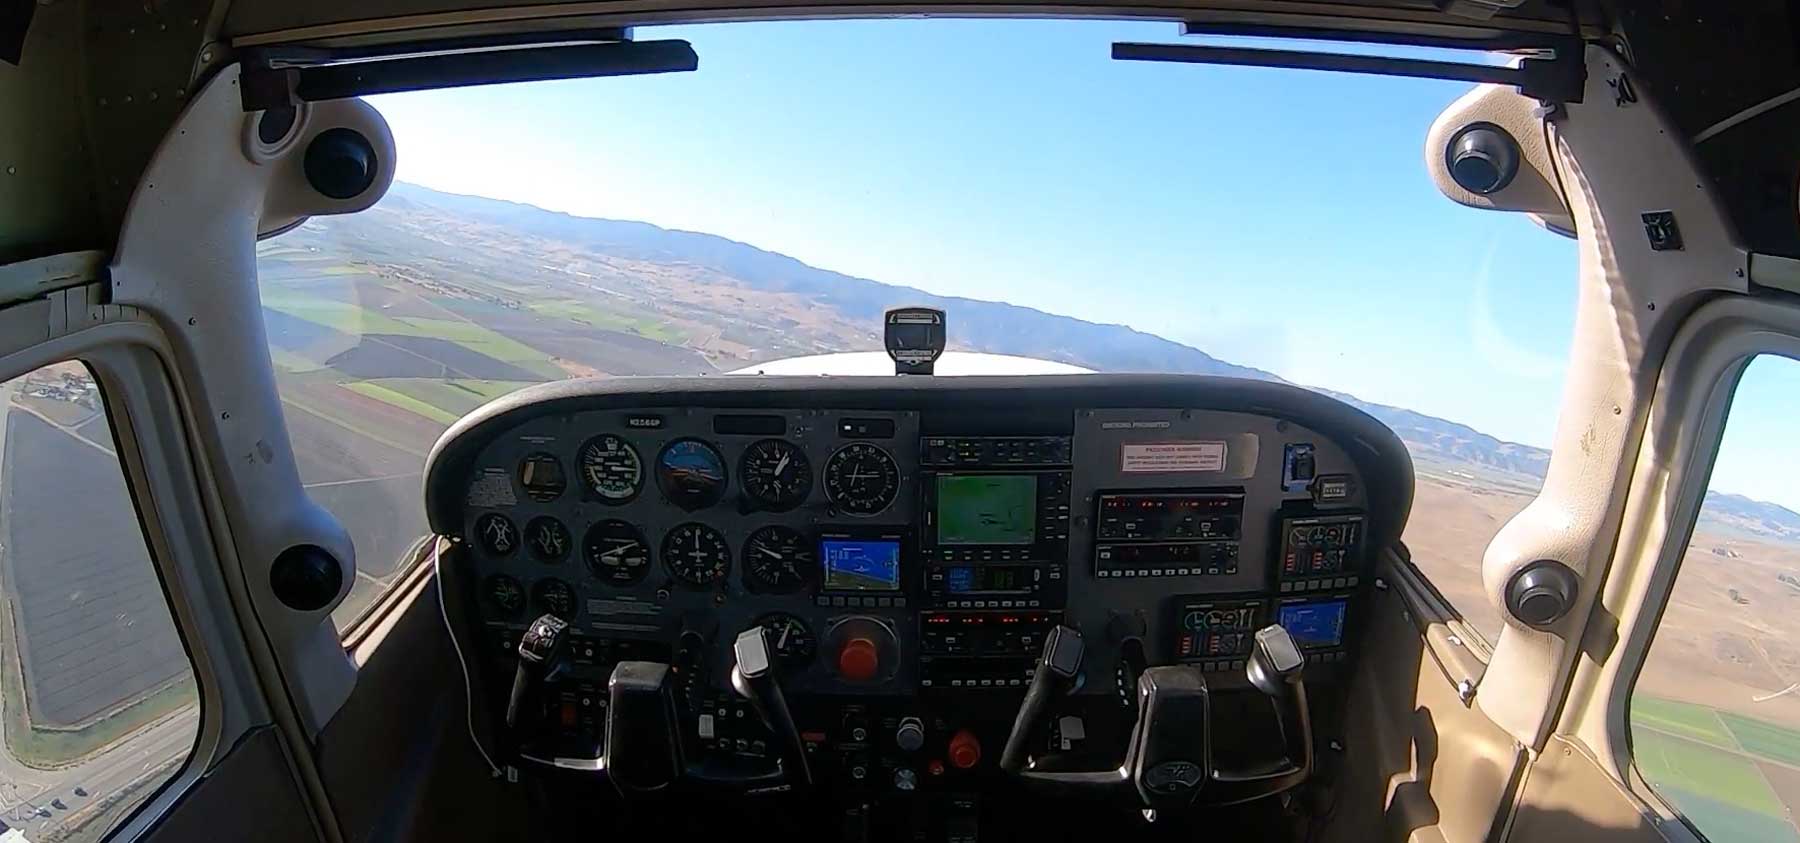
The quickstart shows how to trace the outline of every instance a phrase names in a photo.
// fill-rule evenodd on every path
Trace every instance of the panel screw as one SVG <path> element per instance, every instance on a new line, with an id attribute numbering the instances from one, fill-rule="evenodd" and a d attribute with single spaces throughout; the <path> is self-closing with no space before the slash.
<path id="1" fill-rule="evenodd" d="M 200 60 L 204 63 L 210 63 L 214 57 L 213 51 L 209 48 L 202 51 L 200 55 Z"/>
<path id="2" fill-rule="evenodd" d="M 197 324 L 197 318 L 191 316 L 187 321 L 187 325 L 193 326 Z"/>

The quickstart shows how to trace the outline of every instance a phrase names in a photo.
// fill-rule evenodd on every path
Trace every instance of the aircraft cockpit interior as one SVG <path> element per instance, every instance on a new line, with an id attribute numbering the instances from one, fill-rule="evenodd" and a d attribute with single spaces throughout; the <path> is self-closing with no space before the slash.
<path id="1" fill-rule="evenodd" d="M 732 838 L 930 843 L 1131 840 L 1447 843 L 1800 843 L 1800 490 L 1792 482 L 1800 304 L 1800 14 L 1788 5 L 1542 0 L 968 4 L 449 0 L 0 2 L 0 843 L 561 841 Z"/>

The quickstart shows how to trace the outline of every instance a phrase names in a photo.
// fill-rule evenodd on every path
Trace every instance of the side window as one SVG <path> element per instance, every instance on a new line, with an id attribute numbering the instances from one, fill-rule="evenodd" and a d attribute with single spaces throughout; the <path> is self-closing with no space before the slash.
<path id="1" fill-rule="evenodd" d="M 352 623 L 402 576 L 408 550 L 427 533 L 421 490 L 423 464 L 430 449 L 448 424 L 487 401 L 527 385 L 596 371 L 563 362 L 574 351 L 546 352 L 539 348 L 583 343 L 568 331 L 553 330 L 521 303 L 530 301 L 530 288 L 485 279 L 485 272 L 438 258 L 431 241 L 412 228 L 406 210 L 385 203 L 355 216 L 315 219 L 258 247 L 259 292 L 278 388 L 302 482 L 311 498 L 334 514 L 347 529 L 356 547 L 358 573 L 351 594 L 333 615 L 340 631 Z"/>
<path id="2" fill-rule="evenodd" d="M 1709 840 L 1754 843 L 1796 843 L 1800 838 L 1795 816 L 1800 807 L 1800 513 L 1800 485 L 1792 471 L 1795 394 L 1800 394 L 1800 361 L 1767 356 L 1752 361 L 1737 389 L 1704 502 L 1663 615 L 1630 700 L 1630 734 L 1636 768 L 1657 792 Z"/>
<path id="3" fill-rule="evenodd" d="M 96 380 L 83 364 L 51 365 L 0 385 L 0 685 L 0 828 L 12 828 L 33 841 L 97 841 L 172 778 L 192 751 L 199 723 L 199 701 L 191 664 L 177 631 L 127 486 Z"/>

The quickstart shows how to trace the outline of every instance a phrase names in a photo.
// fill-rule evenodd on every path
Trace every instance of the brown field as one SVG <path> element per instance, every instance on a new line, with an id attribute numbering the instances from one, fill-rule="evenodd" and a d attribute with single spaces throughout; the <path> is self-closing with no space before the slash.
<path id="1" fill-rule="evenodd" d="M 1417 566 L 1445 596 L 1490 642 L 1497 640 L 1502 624 L 1498 610 L 1486 599 L 1481 582 L 1480 564 L 1486 546 L 1499 529 L 1531 500 L 1527 495 L 1457 478 L 1420 474 L 1417 479 L 1413 508 L 1403 538 Z"/>
<path id="2" fill-rule="evenodd" d="M 1759 701 L 1800 681 L 1800 547 L 1701 527 L 1695 535 L 1638 687 L 1646 693 L 1781 723 L 1800 723 L 1800 690 Z M 1531 500 L 1526 494 L 1460 478 L 1420 474 L 1405 540 L 1417 565 L 1470 623 L 1492 642 L 1503 627 L 1498 610 L 1485 598 L 1480 575 L 1481 556 L 1493 535 Z M 1776 579 L 1783 573 L 1797 578 L 1793 587 Z"/>

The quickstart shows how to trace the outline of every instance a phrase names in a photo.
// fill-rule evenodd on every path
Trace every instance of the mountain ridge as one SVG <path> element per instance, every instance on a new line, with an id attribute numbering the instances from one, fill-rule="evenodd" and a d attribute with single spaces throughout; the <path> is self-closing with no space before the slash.
<path id="1" fill-rule="evenodd" d="M 955 314 L 959 326 L 977 326 L 975 330 L 960 330 L 952 343 L 975 350 L 1029 356 L 1111 372 L 1173 372 L 1218 375 L 1292 383 L 1271 372 L 1229 362 L 1200 349 L 1122 324 L 1098 323 L 1015 304 L 941 295 L 812 266 L 797 258 L 718 235 L 663 227 L 647 222 L 581 216 L 509 200 L 453 193 L 397 180 L 381 205 L 400 210 L 413 203 L 613 257 L 662 264 L 693 266 L 731 278 L 759 290 L 798 294 L 835 310 L 848 319 L 874 326 L 889 307 L 921 304 L 943 308 Z M 1352 405 L 1387 424 L 1412 449 L 1415 461 L 1446 464 L 1455 473 L 1474 478 L 1454 466 L 1476 467 L 1512 475 L 1510 482 L 1535 489 L 1547 472 L 1549 450 L 1492 436 L 1467 425 L 1405 408 L 1366 401 L 1350 394 L 1307 386 Z M 1731 527 L 1800 540 L 1800 515 L 1779 505 L 1724 493 L 1708 493 L 1708 501 Z"/>

